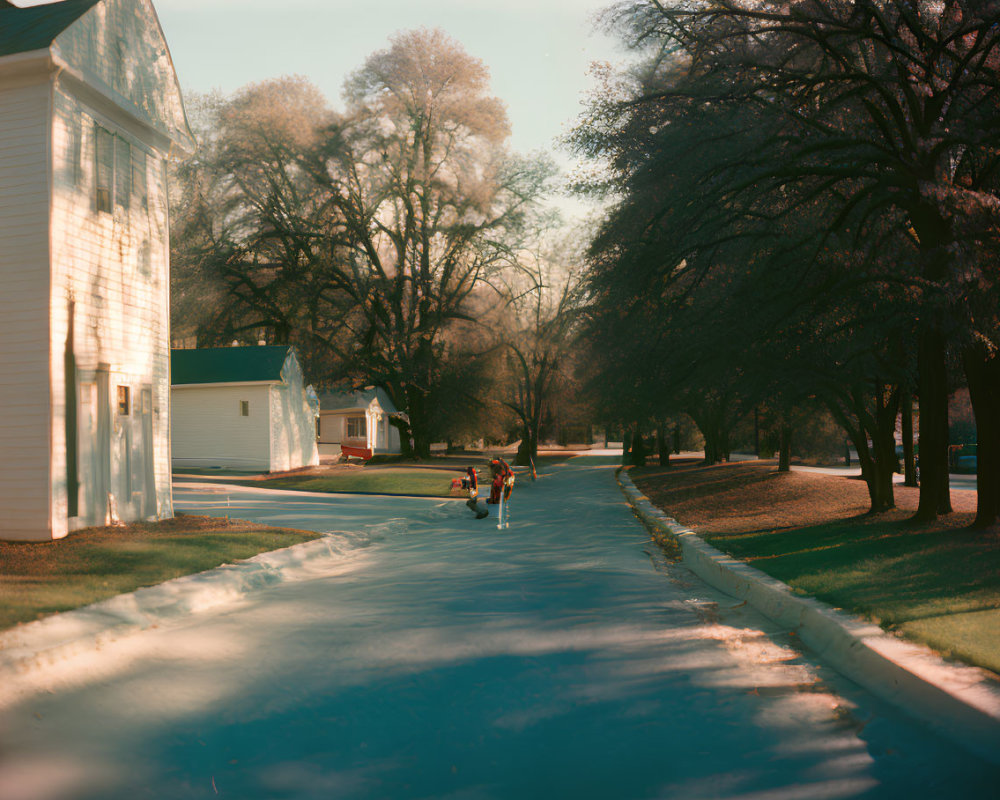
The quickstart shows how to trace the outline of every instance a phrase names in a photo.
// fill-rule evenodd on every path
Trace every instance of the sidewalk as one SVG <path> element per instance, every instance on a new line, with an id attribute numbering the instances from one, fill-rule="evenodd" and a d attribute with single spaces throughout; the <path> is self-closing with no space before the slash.
<path id="1" fill-rule="evenodd" d="M 625 470 L 619 473 L 621 488 L 638 515 L 648 525 L 671 534 L 680 542 L 684 564 L 707 583 L 748 604 L 794 633 L 837 671 L 993 763 L 1000 764 L 1000 685 L 990 673 L 973 667 L 946 662 L 928 648 L 893 637 L 874 624 L 858 619 L 810 598 L 794 595 L 788 586 L 714 548 L 649 502 L 636 488 Z"/>

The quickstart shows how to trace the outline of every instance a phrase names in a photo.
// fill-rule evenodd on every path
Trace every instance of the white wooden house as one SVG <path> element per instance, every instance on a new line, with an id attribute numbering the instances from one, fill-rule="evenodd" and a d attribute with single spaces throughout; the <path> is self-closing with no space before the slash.
<path id="1" fill-rule="evenodd" d="M 168 154 L 195 149 L 171 59 L 155 11 L 148 0 L 74 0 L 21 8 L 0 0 L 0 342 L 0 538 L 27 540 L 59 539 L 71 530 L 112 521 L 172 517 L 169 439 L 168 227 L 166 165 Z"/>
<path id="2" fill-rule="evenodd" d="M 398 411 L 386 392 L 377 386 L 358 391 L 327 392 L 320 395 L 319 451 L 321 455 L 336 455 L 343 452 L 368 458 L 375 454 L 400 454 L 399 429 L 389 423 L 390 416 Z"/>
<path id="3" fill-rule="evenodd" d="M 311 386 L 306 386 L 294 349 L 287 346 L 210 348 L 172 351 L 172 444 L 174 469 L 197 468 L 216 468 L 275 472 L 318 464 L 317 435 L 318 400 Z"/>

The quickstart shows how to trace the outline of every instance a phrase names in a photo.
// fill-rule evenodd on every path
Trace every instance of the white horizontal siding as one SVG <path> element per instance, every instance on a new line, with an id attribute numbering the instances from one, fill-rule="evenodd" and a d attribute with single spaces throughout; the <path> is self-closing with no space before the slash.
<path id="1" fill-rule="evenodd" d="M 323 444 L 339 445 L 344 437 L 345 420 L 347 415 L 341 412 L 325 411 L 321 411 L 320 416 L 320 442 Z M 361 412 L 351 412 L 359 416 Z M 338 447 L 336 452 L 340 452 Z"/>
<path id="2" fill-rule="evenodd" d="M 172 516 L 169 416 L 169 328 L 167 202 L 162 166 L 163 154 L 125 132 L 123 127 L 75 98 L 60 84 L 55 93 L 52 141 L 53 208 L 52 217 L 52 309 L 53 439 L 56 456 L 65 451 L 65 389 L 62 371 L 63 348 L 67 337 L 69 299 L 75 302 L 74 348 L 80 380 L 91 379 L 102 363 L 138 398 L 145 385 L 152 389 L 152 445 L 156 516 Z M 95 132 L 97 124 L 128 142 L 133 154 L 140 150 L 146 154 L 147 204 L 143 205 L 133 192 L 129 209 L 117 208 L 113 214 L 96 211 Z M 64 458 L 55 469 L 53 492 L 57 505 L 65 510 L 65 494 L 59 480 L 65 472 Z M 137 518 L 143 503 L 118 504 L 124 519 Z M 73 165 L 74 135 L 81 137 L 79 167 Z M 145 249 L 149 254 L 147 271 L 140 267 L 140 253 Z M 128 468 L 112 459 L 112 473 Z M 139 436 L 138 420 L 132 420 L 134 437 Z M 112 474 L 112 489 L 120 480 Z"/>
<path id="3" fill-rule="evenodd" d="M 0 538 L 43 539 L 51 538 L 49 514 L 49 261 L 48 216 L 49 212 L 48 127 L 50 96 L 47 84 L 5 90 L 0 83 L 0 287 L 0 418 L 0 440 L 3 444 L 0 473 Z"/>
<path id="4" fill-rule="evenodd" d="M 174 468 L 193 467 L 228 467 L 236 469 L 258 469 L 264 471 L 270 468 L 269 386 L 244 386 L 188 388 L 175 386 L 171 392 L 171 441 Z M 249 401 L 249 416 L 243 417 L 240 412 L 240 401 Z"/>
<path id="5" fill-rule="evenodd" d="M 311 406 L 306 391 L 303 374 L 294 355 L 290 354 L 283 365 L 282 374 L 283 383 L 271 387 L 270 405 L 271 419 L 271 449 L 270 471 L 281 471 L 319 464 L 316 436 L 316 409 Z"/>

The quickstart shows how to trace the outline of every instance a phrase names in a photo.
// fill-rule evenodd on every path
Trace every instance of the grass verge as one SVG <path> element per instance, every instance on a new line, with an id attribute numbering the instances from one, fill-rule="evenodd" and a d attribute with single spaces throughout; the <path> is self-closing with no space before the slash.
<path id="1" fill-rule="evenodd" d="M 327 475 L 290 475 L 262 480 L 254 484 L 262 488 L 320 492 L 366 493 L 428 497 L 449 497 L 452 478 L 461 477 L 463 471 L 457 470 L 381 467 L 376 469 L 358 468 L 331 472 Z"/>
<path id="2" fill-rule="evenodd" d="M 802 473 L 777 473 L 770 462 L 712 466 L 686 465 L 668 470 L 633 470 L 631 474 L 638 488 L 658 506 L 694 530 L 715 547 L 745 561 L 803 593 L 877 622 L 884 627 L 924 643 L 944 654 L 1000 673 L 1000 532 L 969 530 L 976 495 L 972 492 L 952 492 L 956 513 L 931 524 L 914 525 L 908 521 L 916 506 L 916 489 L 897 489 L 897 511 L 868 516 L 865 485 L 857 480 Z"/>
<path id="3" fill-rule="evenodd" d="M 352 493 L 444 498 L 465 497 L 465 493 L 451 490 L 452 479 L 464 477 L 467 466 L 475 466 L 479 474 L 480 492 L 487 491 L 490 478 L 489 459 L 481 453 L 464 453 L 433 457 L 428 460 L 402 460 L 401 456 L 384 457 L 381 461 L 373 460 L 367 464 L 339 464 L 305 468 L 275 475 L 265 474 L 243 481 L 244 485 L 261 488 L 334 493 Z M 534 461 L 538 472 L 574 458 L 574 463 L 586 459 L 569 451 L 562 453 L 549 452 Z M 514 467 L 522 480 L 529 479 L 527 467 Z M 513 455 L 502 456 L 513 465 Z"/>
<path id="4" fill-rule="evenodd" d="M 182 516 L 156 523 L 137 523 L 121 527 L 85 529 L 53 542 L 0 542 L 0 630 L 59 612 L 66 611 L 169 580 L 317 538 L 321 535 L 307 531 L 276 528 L 218 518 Z"/>

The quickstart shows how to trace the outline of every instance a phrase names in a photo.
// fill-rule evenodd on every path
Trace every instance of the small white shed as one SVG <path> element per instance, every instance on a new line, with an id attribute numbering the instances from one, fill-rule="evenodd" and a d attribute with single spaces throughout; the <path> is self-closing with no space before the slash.
<path id="1" fill-rule="evenodd" d="M 172 464 L 175 471 L 187 468 L 218 468 L 277 472 L 320 463 L 316 439 L 319 402 L 311 386 L 307 386 L 293 348 L 286 346 L 259 346 L 172 350 L 171 423 Z"/>
<path id="2" fill-rule="evenodd" d="M 376 454 L 397 454 L 401 452 L 398 428 L 390 424 L 389 417 L 399 412 L 386 392 L 379 387 L 369 387 L 358 391 L 327 392 L 320 395 L 319 452 L 323 455 L 338 455 L 346 447 L 351 454 L 364 453 L 366 458 Z"/>

